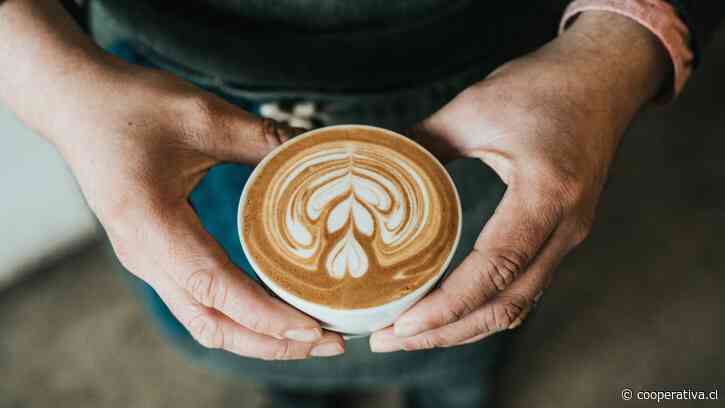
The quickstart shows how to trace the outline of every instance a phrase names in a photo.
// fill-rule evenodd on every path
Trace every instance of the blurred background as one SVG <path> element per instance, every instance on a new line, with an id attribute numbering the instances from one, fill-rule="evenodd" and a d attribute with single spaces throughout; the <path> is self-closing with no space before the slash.
<path id="1" fill-rule="evenodd" d="M 675 105 L 652 108 L 640 116 L 627 134 L 610 177 L 591 237 L 564 262 L 537 310 L 519 330 L 512 343 L 512 355 L 499 381 L 497 407 L 571 407 L 654 406 L 652 401 L 624 403 L 619 396 L 622 389 L 720 389 L 720 402 L 666 401 L 666 406 L 723 406 L 725 375 L 723 327 L 725 272 L 725 34 L 722 30 L 706 52 L 703 64 Z M 0 106 L 0 393 L 0 407 L 199 407 L 264 407 L 264 396 L 257 388 L 206 370 L 178 354 L 159 332 L 121 274 L 99 227 L 84 202 L 72 177 L 55 151 Z M 355 406 L 385 408 L 400 405 L 396 389 L 358 399 Z"/>

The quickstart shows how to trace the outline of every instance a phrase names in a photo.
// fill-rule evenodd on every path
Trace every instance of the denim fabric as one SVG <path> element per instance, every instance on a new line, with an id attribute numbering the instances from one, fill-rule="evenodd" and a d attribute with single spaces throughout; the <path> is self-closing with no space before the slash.
<path id="1" fill-rule="evenodd" d="M 324 389 L 399 386 L 440 389 L 448 384 L 475 384 L 470 394 L 481 397 L 488 392 L 486 388 L 476 388 L 485 378 L 489 379 L 507 335 L 499 335 L 475 344 L 455 348 L 430 350 L 411 353 L 404 352 L 381 354 L 370 353 L 366 338 L 347 341 L 345 355 L 332 358 L 271 362 L 240 357 L 221 350 L 210 350 L 197 345 L 182 325 L 176 320 L 153 290 L 138 280 L 137 285 L 150 311 L 166 334 L 188 354 L 212 366 L 254 381 L 276 386 Z M 238 200 L 252 167 L 235 164 L 221 164 L 212 168 L 190 195 L 190 201 L 205 228 L 224 249 L 234 263 L 244 272 L 255 278 L 239 243 L 236 225 Z M 452 262 L 452 266 L 457 265 L 472 247 L 476 237 L 500 200 L 505 188 L 494 172 L 477 160 L 459 160 L 447 166 L 458 189 L 462 200 L 464 226 L 459 247 Z M 418 109 L 426 103 L 420 99 L 428 95 L 431 89 L 424 89 L 417 95 L 410 95 L 410 105 L 400 98 L 395 113 L 381 111 L 381 117 L 399 116 L 410 119 L 419 115 L 406 113 L 405 109 Z M 109 50 L 132 63 L 155 66 L 127 44 L 121 43 Z M 259 107 L 259 100 L 230 95 L 220 88 L 206 87 L 212 91 L 232 102 L 253 112 Z M 431 111 L 439 107 L 441 101 L 429 100 L 423 111 Z M 349 120 L 355 117 L 348 101 L 341 101 Z M 326 104 L 330 111 L 337 109 L 334 100 L 326 100 Z M 446 86 L 454 88 L 464 81 L 454 80 Z M 299 98 L 296 94 L 286 98 Z"/>

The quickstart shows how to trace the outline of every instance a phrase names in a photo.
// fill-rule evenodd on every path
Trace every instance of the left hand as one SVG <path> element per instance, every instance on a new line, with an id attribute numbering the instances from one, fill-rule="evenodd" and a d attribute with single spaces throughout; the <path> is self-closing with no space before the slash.
<path id="1" fill-rule="evenodd" d="M 580 16 L 568 31 L 538 51 L 504 65 L 483 81 L 470 87 L 419 126 L 420 141 L 444 157 L 466 156 L 479 158 L 496 171 L 507 186 L 505 196 L 479 236 L 471 253 L 438 288 L 407 312 L 391 327 L 373 334 L 370 340 L 372 350 L 378 352 L 446 347 L 474 342 L 499 331 L 517 327 L 550 282 L 553 271 L 567 253 L 584 240 L 590 230 L 601 191 L 622 135 L 637 111 L 655 95 L 667 74 L 668 61 L 658 40 L 647 30 L 628 18 L 604 12 L 589 12 Z"/>

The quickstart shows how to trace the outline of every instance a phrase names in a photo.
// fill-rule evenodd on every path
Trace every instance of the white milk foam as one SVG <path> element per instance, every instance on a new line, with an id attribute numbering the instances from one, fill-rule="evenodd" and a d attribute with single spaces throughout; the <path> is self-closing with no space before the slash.
<path id="1" fill-rule="evenodd" d="M 291 189 L 292 198 L 287 201 L 284 210 L 284 225 L 273 225 L 273 230 L 277 229 L 289 238 L 276 240 L 283 251 L 305 259 L 315 258 L 321 249 L 321 237 L 307 227 L 311 221 L 316 221 L 325 215 L 324 226 L 326 234 L 334 234 L 344 229 L 324 260 L 325 270 L 332 278 L 341 279 L 348 274 L 354 278 L 360 278 L 366 274 L 370 265 L 369 255 L 359 241 L 357 237 L 371 237 L 377 231 L 383 244 L 391 247 L 415 240 L 429 218 L 429 186 L 409 162 L 401 159 L 391 150 L 391 157 L 380 157 L 380 147 L 376 147 L 376 154 L 361 149 L 359 145 L 338 143 L 325 150 L 319 151 L 290 168 L 276 191 L 279 195 Z M 314 168 L 315 176 L 311 178 L 306 171 Z M 396 166 L 390 166 L 392 158 Z"/>

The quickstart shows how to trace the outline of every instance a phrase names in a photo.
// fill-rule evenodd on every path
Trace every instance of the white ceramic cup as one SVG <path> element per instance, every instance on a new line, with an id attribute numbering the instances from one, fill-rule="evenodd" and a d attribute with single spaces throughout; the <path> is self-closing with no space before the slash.
<path id="1" fill-rule="evenodd" d="M 247 257 L 257 275 L 272 292 L 285 301 L 296 308 L 319 321 L 323 328 L 345 334 L 349 336 L 364 336 L 390 325 L 405 311 L 422 298 L 438 281 L 445 273 L 455 252 L 461 236 L 462 214 L 460 199 L 454 183 L 447 171 L 433 155 L 421 147 L 432 161 L 439 165 L 453 187 L 458 214 L 459 224 L 454 244 L 446 261 L 441 267 L 439 271 L 424 284 L 415 290 L 396 300 L 375 307 L 356 309 L 336 309 L 323 305 L 310 302 L 290 293 L 278 285 L 271 279 L 257 266 L 252 258 Z M 321 128 L 306 132 L 283 144 L 267 155 L 252 172 L 242 193 L 238 210 L 238 231 L 242 247 L 245 254 L 249 254 L 243 234 L 242 216 L 248 189 L 257 175 L 264 171 L 265 165 L 281 151 L 288 148 L 300 140 L 310 137 L 317 133 L 335 128 L 344 129 L 372 129 L 396 138 L 402 138 L 413 144 L 418 144 L 404 136 L 386 129 L 361 125 L 340 125 Z"/>

